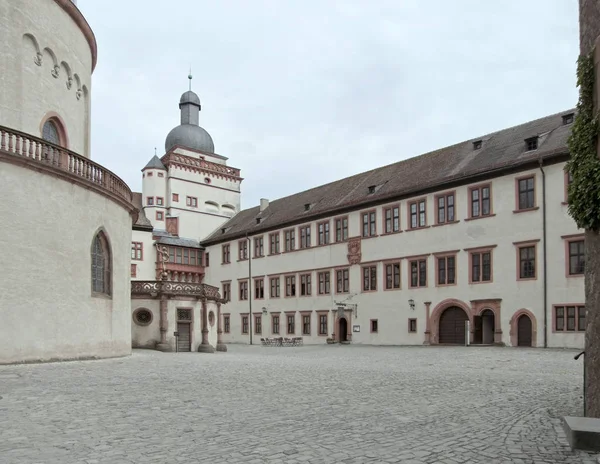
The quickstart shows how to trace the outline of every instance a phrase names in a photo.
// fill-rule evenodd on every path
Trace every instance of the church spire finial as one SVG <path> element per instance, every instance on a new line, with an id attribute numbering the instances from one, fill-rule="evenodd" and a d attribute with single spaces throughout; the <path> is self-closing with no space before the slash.
<path id="1" fill-rule="evenodd" d="M 190 71 L 188 76 L 189 82 L 189 89 L 191 92 L 192 78 L 193 78 L 192 74 L 191 65 L 190 67 Z"/>

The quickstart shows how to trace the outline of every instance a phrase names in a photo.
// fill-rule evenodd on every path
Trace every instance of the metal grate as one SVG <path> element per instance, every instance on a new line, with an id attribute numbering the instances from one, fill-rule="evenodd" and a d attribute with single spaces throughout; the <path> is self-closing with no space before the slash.
<path id="1" fill-rule="evenodd" d="M 177 312 L 177 316 L 178 320 L 183 321 L 191 321 L 192 317 L 190 309 L 178 309 Z"/>

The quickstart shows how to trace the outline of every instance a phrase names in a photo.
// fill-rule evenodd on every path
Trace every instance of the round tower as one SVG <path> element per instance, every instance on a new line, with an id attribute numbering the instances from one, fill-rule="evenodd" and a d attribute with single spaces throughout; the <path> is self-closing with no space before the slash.
<path id="1" fill-rule="evenodd" d="M 167 170 L 161 161 L 155 154 L 154 156 L 142 170 L 143 176 L 142 188 L 143 196 L 142 201 L 146 216 L 153 224 L 158 229 L 165 229 L 165 224 L 167 200 Z"/>

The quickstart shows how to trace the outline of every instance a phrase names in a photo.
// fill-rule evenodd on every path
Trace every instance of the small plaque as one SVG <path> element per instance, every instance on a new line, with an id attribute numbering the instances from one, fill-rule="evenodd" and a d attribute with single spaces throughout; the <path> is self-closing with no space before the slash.
<path id="1" fill-rule="evenodd" d="M 353 332 L 360 332 L 360 325 L 353 325 Z"/>

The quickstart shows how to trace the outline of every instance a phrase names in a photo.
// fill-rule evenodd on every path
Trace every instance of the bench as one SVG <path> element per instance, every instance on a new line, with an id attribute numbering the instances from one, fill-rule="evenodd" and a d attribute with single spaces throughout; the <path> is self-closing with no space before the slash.
<path id="1" fill-rule="evenodd" d="M 273 346 L 286 347 L 303 346 L 303 337 L 295 337 L 291 338 L 285 337 L 279 337 L 275 338 L 260 338 L 262 346 Z"/>

